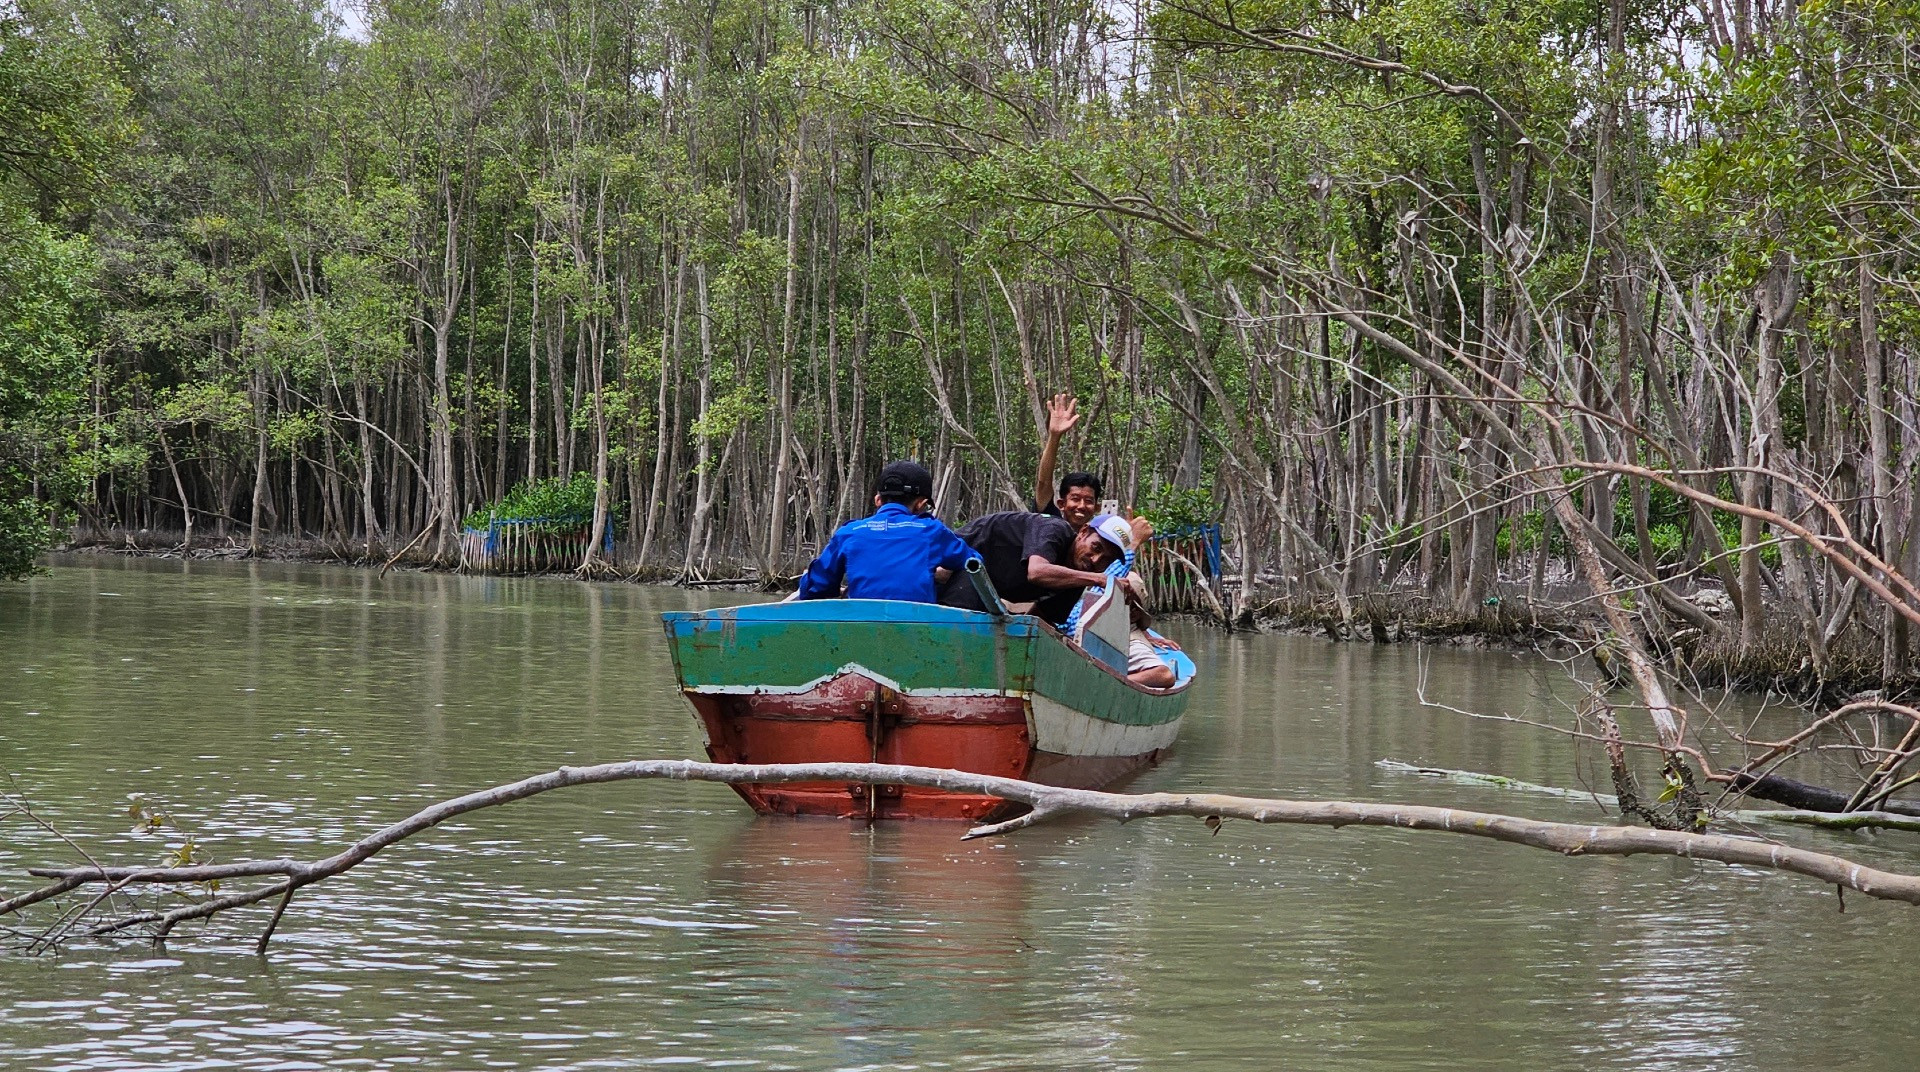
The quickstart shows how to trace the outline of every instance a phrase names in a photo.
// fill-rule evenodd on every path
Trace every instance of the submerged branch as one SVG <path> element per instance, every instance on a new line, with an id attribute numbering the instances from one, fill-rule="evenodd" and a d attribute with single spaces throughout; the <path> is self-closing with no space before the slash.
<path id="1" fill-rule="evenodd" d="M 1420 777 L 1443 779 L 1454 783 L 1541 795 L 1590 800 L 1604 807 L 1617 806 L 1617 798 L 1611 795 L 1539 784 L 1490 773 L 1445 768 L 1425 767 L 1390 759 L 1376 760 L 1374 766 L 1391 773 Z"/>
<path id="2" fill-rule="evenodd" d="M 1738 812 L 1737 817 L 1744 820 L 1760 820 L 1829 829 L 1856 831 L 1878 829 L 1894 829 L 1920 833 L 1920 817 L 1884 811 L 1861 811 L 1844 813 L 1814 812 L 1799 810 L 1759 810 Z"/>
<path id="3" fill-rule="evenodd" d="M 1452 808 L 1344 801 L 1299 801 L 1202 793 L 1123 794 L 1060 788 L 1008 778 L 933 768 L 863 763 L 732 765 L 679 760 L 635 760 L 580 767 L 567 767 L 436 803 L 359 841 L 335 855 L 313 861 L 276 860 L 169 868 L 88 866 L 30 869 L 31 875 L 54 880 L 43 888 L 0 904 L 6 911 L 101 882 L 117 889 L 134 883 L 188 885 L 241 876 L 278 876 L 274 882 L 163 912 L 150 912 L 94 925 L 88 935 L 116 933 L 141 924 L 155 924 L 154 939 L 162 942 L 176 924 L 279 897 L 273 925 L 298 889 L 347 871 L 398 842 L 460 815 L 575 786 L 647 779 L 743 784 L 833 781 L 902 785 L 984 794 L 1031 806 L 1034 819 L 977 827 L 967 837 L 992 836 L 1055 815 L 1079 811 L 1125 821 L 1166 815 L 1202 818 L 1214 829 L 1223 818 L 1282 825 L 1371 826 L 1456 833 L 1549 850 L 1569 856 L 1656 854 L 1787 871 L 1884 899 L 1920 904 L 1920 877 L 1883 871 L 1828 854 L 1732 836 L 1593 824 L 1569 824 Z"/>
<path id="4" fill-rule="evenodd" d="M 1716 812 L 1721 818 L 1745 822 L 1762 821 L 1843 830 L 1891 829 L 1920 832 L 1920 814 L 1887 810 L 1842 812 L 1835 808 L 1815 809 L 1794 808 Z M 1442 779 L 1459 784 L 1539 795 L 1590 800 L 1602 807 L 1618 807 L 1618 798 L 1612 795 L 1538 784 L 1489 773 L 1445 768 L 1424 767 L 1390 759 L 1375 761 L 1376 767 L 1394 774 Z M 1794 782 L 1789 784 L 1820 792 L 1815 802 L 1826 803 L 1841 796 L 1834 791 Z"/>

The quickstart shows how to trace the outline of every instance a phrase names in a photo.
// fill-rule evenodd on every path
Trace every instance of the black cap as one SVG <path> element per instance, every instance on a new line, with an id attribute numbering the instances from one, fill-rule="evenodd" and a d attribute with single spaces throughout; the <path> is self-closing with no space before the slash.
<path id="1" fill-rule="evenodd" d="M 902 499 L 908 502 L 921 498 L 930 498 L 932 491 L 932 476 L 927 470 L 915 461 L 892 461 L 882 468 L 877 487 L 877 494 L 886 499 Z"/>

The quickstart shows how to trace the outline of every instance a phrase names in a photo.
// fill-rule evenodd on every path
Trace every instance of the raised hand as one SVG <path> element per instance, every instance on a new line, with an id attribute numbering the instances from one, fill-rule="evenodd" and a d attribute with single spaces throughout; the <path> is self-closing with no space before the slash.
<path id="1" fill-rule="evenodd" d="M 1062 392 L 1055 395 L 1048 405 L 1048 436 L 1056 438 L 1062 437 L 1076 425 L 1079 418 L 1077 410 L 1077 400 L 1070 393 Z"/>

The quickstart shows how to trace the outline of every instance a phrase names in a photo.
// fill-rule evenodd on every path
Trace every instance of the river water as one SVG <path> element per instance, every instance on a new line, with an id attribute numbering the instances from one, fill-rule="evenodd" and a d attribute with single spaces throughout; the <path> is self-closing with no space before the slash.
<path id="1" fill-rule="evenodd" d="M 264 908 L 181 933 L 162 954 L 141 943 L 72 945 L 55 956 L 0 955 L 0 1068 L 622 1068 L 672 1064 L 753 1069 L 1912 1069 L 1915 1026 L 1900 973 L 1920 952 L 1913 910 L 1834 893 L 1807 880 L 1667 859 L 1580 859 L 1432 833 L 1227 826 L 1216 836 L 1192 820 L 1054 822 L 990 843 L 958 842 L 958 826 L 757 818 L 720 786 L 635 783 L 570 790 L 452 822 L 302 895 L 263 959 L 250 952 Z M 98 859 L 156 862 L 189 832 L 213 858 L 318 857 L 432 800 L 568 763 L 700 755 L 699 733 L 673 685 L 657 612 L 743 598 L 551 579 L 490 579 L 271 563 L 183 563 L 63 557 L 50 575 L 0 590 L 0 766 L 46 817 Z M 1375 766 L 1383 757 L 1575 786 L 1586 768 L 1564 737 L 1419 706 L 1419 694 L 1481 712 L 1548 717 L 1570 692 L 1553 664 L 1517 655 L 1326 643 L 1315 638 L 1221 634 L 1173 625 L 1205 675 L 1176 755 L 1133 786 L 1443 803 L 1585 822 L 1593 804 L 1410 777 Z M 18 819 L 0 823 L 0 891 L 25 888 L 24 866 L 74 859 L 76 850 Z M 1916 836 L 1792 834 L 1796 841 L 1907 871 L 1920 867 Z M 133 833 L 129 793 L 174 826 Z"/>

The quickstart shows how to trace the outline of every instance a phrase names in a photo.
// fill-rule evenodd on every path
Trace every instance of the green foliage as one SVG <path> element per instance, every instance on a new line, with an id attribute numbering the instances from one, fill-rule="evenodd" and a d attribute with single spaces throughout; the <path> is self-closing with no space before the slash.
<path id="1" fill-rule="evenodd" d="M 1920 338 L 1920 303 L 1913 301 L 1917 250 L 1906 197 L 1884 197 L 1882 191 L 1910 187 L 1920 119 L 1920 100 L 1905 80 L 1884 74 L 1911 63 L 1912 32 L 1920 7 L 1911 0 L 1818 0 L 1803 6 L 1760 45 L 1741 56 L 1717 56 L 1675 76 L 1700 103 L 1707 127 L 1716 133 L 1694 151 L 1677 155 L 1659 178 L 1681 224 L 1710 237 L 1722 255 L 1713 266 L 1723 292 L 1740 293 L 1783 265 L 1791 265 L 1804 282 L 1807 331 L 1815 338 L 1848 332 L 1861 253 L 1878 253 L 1887 284 L 1881 316 L 1883 335 Z M 1795 382 L 1787 381 L 1781 401 L 1786 438 L 1796 442 L 1804 435 L 1805 401 Z"/>
<path id="2" fill-rule="evenodd" d="M 122 112 L 126 91 L 101 70 L 92 42 L 76 38 L 57 16 L 34 26 L 13 4 L 0 9 L 0 181 L 16 204 L 35 204 L 43 216 L 74 205 L 104 185 L 116 152 L 135 131 Z"/>
<path id="3" fill-rule="evenodd" d="M 54 521 L 79 489 L 87 371 L 95 346 L 98 259 L 92 242 L 58 222 L 99 188 L 113 156 L 129 129 L 118 111 L 125 96 L 89 56 L 87 42 L 75 38 L 58 18 L 36 27 L 11 6 L 0 13 L 0 580 L 17 579 L 33 571 L 35 558 L 58 538 Z"/>
<path id="4" fill-rule="evenodd" d="M 1183 488 L 1168 484 L 1156 488 L 1148 494 L 1140 512 L 1152 523 L 1156 531 L 1168 532 L 1219 522 L 1219 511 L 1208 488 Z"/>
<path id="5" fill-rule="evenodd" d="M 1680 561 L 1685 549 L 1686 535 L 1681 526 L 1671 523 L 1663 523 L 1648 526 L 1649 541 L 1657 561 L 1664 565 L 1671 565 Z"/>
<path id="6" fill-rule="evenodd" d="M 276 416 L 269 422 L 268 433 L 270 445 L 277 450 L 286 451 L 296 449 L 317 440 L 323 430 L 322 417 L 311 411 L 300 411 Z"/>
<path id="7" fill-rule="evenodd" d="M 1656 563 L 1665 566 L 1678 565 L 1682 560 L 1692 529 L 1692 511 L 1685 499 L 1662 485 L 1651 484 L 1646 488 L 1648 537 Z M 1631 555 L 1637 556 L 1638 549 L 1631 489 L 1623 482 L 1615 499 L 1613 537 L 1616 545 Z"/>
<path id="8" fill-rule="evenodd" d="M 731 434 L 742 425 L 763 418 L 767 409 L 766 400 L 751 386 L 744 386 L 713 401 L 705 414 L 694 422 L 691 430 L 694 435 L 715 439 L 721 439 Z"/>
<path id="9" fill-rule="evenodd" d="M 1551 528 L 1549 539 L 1549 551 L 1556 556 L 1570 554 L 1571 546 L 1557 524 L 1550 525 L 1544 510 L 1528 510 L 1520 516 L 1517 531 L 1519 553 L 1533 552 L 1539 548 L 1542 537 Z M 1496 529 L 1495 540 L 1497 554 L 1503 557 L 1514 553 L 1516 527 L 1512 519 L 1503 518 Z"/>
<path id="10" fill-rule="evenodd" d="M 180 825 L 170 810 L 143 793 L 128 793 L 126 816 L 134 822 L 133 834 L 149 834 L 171 831 L 181 836 L 179 843 L 163 851 L 158 862 L 161 867 L 183 867 L 214 863 L 214 857 L 199 844 L 194 833 Z M 222 884 L 216 878 L 201 885 L 209 892 L 217 892 Z"/>
<path id="11" fill-rule="evenodd" d="M 465 518 L 463 524 L 466 528 L 483 529 L 494 519 L 506 521 L 552 521 L 553 525 L 535 527 L 569 531 L 592 518 L 596 495 L 596 483 L 591 473 L 576 473 L 566 478 L 557 477 L 516 484 L 500 502 L 484 509 L 474 511 Z"/>
<path id="12" fill-rule="evenodd" d="M 1070 388 L 1083 407 L 1061 465 L 1137 470 L 1145 514 L 1164 530 L 1214 521 L 1227 500 L 1248 506 L 1253 558 L 1357 533 L 1401 547 L 1516 460 L 1453 393 L 1484 390 L 1523 444 L 1563 413 L 1573 448 L 1673 464 L 1672 437 L 1705 436 L 1709 459 L 1760 438 L 1825 467 L 1861 457 L 1859 276 L 1878 280 L 1890 394 L 1910 396 L 1920 311 L 1912 199 L 1920 110 L 1908 79 L 1915 0 L 1813 0 L 1764 20 L 1737 52 L 1707 46 L 1697 10 L 1673 0 L 1598 7 L 1583 0 L 1407 0 L 1345 8 L 1282 0 L 1111 8 L 901 0 L 829 8 L 748 3 L 374 4 L 363 39 L 345 37 L 324 0 L 179 0 L 165 5 L 66 0 L 0 18 L 0 464 L 1 536 L 17 564 L 52 537 L 45 518 L 110 469 L 114 501 L 154 502 L 150 451 L 165 442 L 198 509 L 242 513 L 262 429 L 277 521 L 395 528 L 498 493 L 495 474 L 584 469 L 604 442 L 613 509 L 663 471 L 661 547 L 682 547 L 695 486 L 723 487 L 718 518 L 773 502 L 772 459 L 794 463 L 793 541 L 851 500 L 838 485 L 885 456 L 951 457 L 959 510 L 1022 488 L 1039 450 L 1026 402 Z M 583 516 L 592 506 L 590 477 L 527 484 L 467 518 Z M 1670 565 L 1711 539 L 1682 500 L 1647 488 L 1652 549 Z M 1499 554 L 1568 550 L 1558 527 L 1535 511 L 1496 527 Z M 1731 411 L 1674 429 L 1658 385 L 1694 420 L 1708 395 L 1778 404 L 1778 430 Z M 1755 294 L 1782 294 L 1805 288 L 1772 336 L 1756 331 Z M 1621 339 L 1635 320 L 1668 364 L 1666 382 Z M 1619 488 L 1612 538 L 1637 553 L 1631 498 Z M 1309 539 L 1272 538 L 1276 487 Z M 1581 509 L 1615 484 L 1567 471 Z M 1753 337 L 1779 343 L 1763 385 Z M 1206 474 L 1208 489 L 1167 487 L 1174 472 Z M 1576 429 L 1573 395 L 1599 423 Z"/>
<path id="13" fill-rule="evenodd" d="M 52 522 L 62 504 L 70 502 L 81 477 L 74 464 L 92 349 L 90 308 L 95 262 L 92 246 L 84 237 L 64 237 L 16 210 L 9 216 L 0 202 L 0 264 L 5 268 L 5 285 L 0 286 L 0 580 L 21 578 L 32 571 L 35 558 L 54 543 L 58 534 Z"/>
<path id="14" fill-rule="evenodd" d="M 34 496 L 0 492 L 0 580 L 18 580 L 36 572 L 36 557 L 53 545 L 58 533 L 48 521 L 48 512 Z M 18 478 L 11 472 L 12 462 L 0 463 L 0 482 L 15 484 Z"/>
<path id="15" fill-rule="evenodd" d="M 1733 551 L 1741 547 L 1740 518 L 1726 511 L 1714 510 L 1714 521 L 1724 546 Z M 1779 568 L 1781 561 L 1779 541 L 1775 537 L 1763 536 L 1758 544 L 1761 562 L 1770 568 Z"/>
<path id="16" fill-rule="evenodd" d="M 154 410 L 156 421 L 164 426 L 200 425 L 209 430 L 227 432 L 244 431 L 252 426 L 252 406 L 245 394 L 226 384 L 215 382 L 191 382 L 163 390 L 157 394 Z"/>

